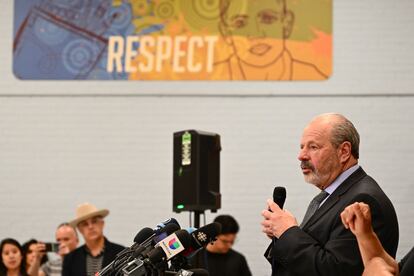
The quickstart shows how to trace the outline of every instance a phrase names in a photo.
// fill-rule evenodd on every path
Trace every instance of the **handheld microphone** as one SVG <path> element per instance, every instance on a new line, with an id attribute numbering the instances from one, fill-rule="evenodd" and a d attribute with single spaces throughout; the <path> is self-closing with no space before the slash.
<path id="1" fill-rule="evenodd" d="M 277 186 L 274 188 L 273 195 L 273 200 L 282 210 L 286 199 L 286 189 L 283 187 Z"/>
<path id="2" fill-rule="evenodd" d="M 286 199 L 286 190 L 285 188 L 280 186 L 276 186 L 274 189 L 273 194 L 273 201 L 278 205 L 280 209 L 282 209 Z M 274 243 L 277 239 L 278 238 L 274 237 L 268 236 L 272 238 L 272 243 Z M 270 208 L 269 207 L 269 211 L 272 212 Z"/>

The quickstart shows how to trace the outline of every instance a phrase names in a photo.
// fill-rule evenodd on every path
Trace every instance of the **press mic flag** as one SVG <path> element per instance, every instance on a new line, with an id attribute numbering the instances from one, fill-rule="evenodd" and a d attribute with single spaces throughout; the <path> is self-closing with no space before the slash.
<path id="1" fill-rule="evenodd" d="M 286 196 L 286 189 L 283 187 L 277 186 L 274 188 L 273 195 L 273 201 L 281 208 L 279 209 L 283 209 L 283 206 L 285 202 Z"/>
<path id="2" fill-rule="evenodd" d="M 191 243 L 191 237 L 189 233 L 185 230 L 178 230 L 161 241 L 157 244 L 155 248 L 148 253 L 148 261 L 155 266 L 160 262 L 167 261 L 181 252 L 185 250 L 185 248 L 189 247 Z"/>
<path id="3" fill-rule="evenodd" d="M 164 225 L 166 226 L 159 230 L 159 234 L 155 236 L 155 232 L 154 235 L 150 237 L 150 239 L 143 242 L 142 244 L 135 248 L 135 250 L 133 253 L 132 258 L 136 258 L 140 256 L 141 255 L 145 255 L 145 253 L 149 252 L 155 245 L 157 243 L 178 230 L 179 230 L 179 226 L 177 224 L 171 223 L 166 225 Z"/>

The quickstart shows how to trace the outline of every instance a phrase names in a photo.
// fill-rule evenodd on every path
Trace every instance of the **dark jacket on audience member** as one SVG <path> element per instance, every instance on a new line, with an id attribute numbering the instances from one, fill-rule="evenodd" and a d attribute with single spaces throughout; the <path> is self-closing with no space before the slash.
<path id="1" fill-rule="evenodd" d="M 86 275 L 86 258 L 87 252 L 86 245 L 83 245 L 75 250 L 64 257 L 62 275 L 65 276 L 82 276 Z M 105 238 L 104 253 L 102 268 L 103 268 L 114 260 L 117 254 L 125 248 L 123 246 L 113 243 L 112 243 Z"/>

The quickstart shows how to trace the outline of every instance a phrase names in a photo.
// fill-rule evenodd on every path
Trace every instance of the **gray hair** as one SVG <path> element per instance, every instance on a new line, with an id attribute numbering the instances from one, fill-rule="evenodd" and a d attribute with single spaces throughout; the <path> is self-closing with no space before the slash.
<path id="1" fill-rule="evenodd" d="M 351 154 L 357 159 L 359 159 L 359 151 L 360 137 L 358 132 L 352 122 L 347 119 L 347 118 L 340 114 L 331 114 L 339 119 L 337 122 L 333 123 L 331 131 L 331 142 L 333 146 L 337 148 L 341 144 L 346 141 L 351 142 Z"/>
<path id="2" fill-rule="evenodd" d="M 77 238 L 78 238 L 78 234 L 76 230 L 72 225 L 67 222 L 62 222 L 64 223 L 59 224 L 57 228 L 55 229 L 57 230 L 61 228 L 62 227 L 67 227 L 65 226 L 72 228 Z"/>

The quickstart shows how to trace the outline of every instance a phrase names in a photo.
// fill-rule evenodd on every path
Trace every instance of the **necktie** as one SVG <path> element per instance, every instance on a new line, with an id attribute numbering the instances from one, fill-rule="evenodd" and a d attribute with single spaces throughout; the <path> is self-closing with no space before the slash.
<path id="1" fill-rule="evenodd" d="M 324 191 L 321 191 L 318 195 L 314 197 L 310 203 L 306 212 L 303 220 L 300 226 L 302 228 L 314 214 L 319 207 L 320 203 L 329 195 L 329 193 Z"/>

